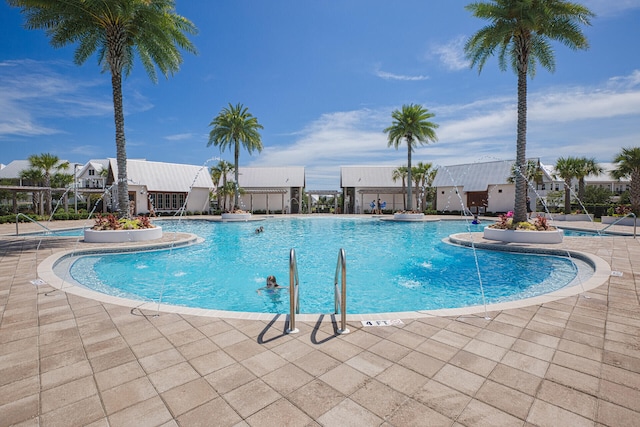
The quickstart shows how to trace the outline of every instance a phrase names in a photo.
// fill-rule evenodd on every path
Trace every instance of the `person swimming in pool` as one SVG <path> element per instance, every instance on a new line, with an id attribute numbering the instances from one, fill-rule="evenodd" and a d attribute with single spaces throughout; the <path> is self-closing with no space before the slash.
<path id="1" fill-rule="evenodd" d="M 276 277 L 272 275 L 271 275 L 267 277 L 266 282 L 266 286 L 263 287 L 258 289 L 256 293 L 261 294 L 260 290 L 266 290 L 270 292 L 268 293 L 272 293 L 276 290 L 282 289 L 286 289 L 286 287 L 280 286 L 277 282 Z"/>

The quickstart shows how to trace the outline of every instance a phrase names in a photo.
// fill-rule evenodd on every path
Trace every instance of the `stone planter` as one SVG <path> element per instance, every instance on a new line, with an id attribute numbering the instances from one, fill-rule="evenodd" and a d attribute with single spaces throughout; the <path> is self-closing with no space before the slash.
<path id="1" fill-rule="evenodd" d="M 484 232 L 484 239 L 500 241 L 507 243 L 519 243 L 542 244 L 555 244 L 563 242 L 563 232 L 559 229 L 547 231 L 515 230 L 497 229 L 498 228 L 485 227 Z"/>
<path id="2" fill-rule="evenodd" d="M 393 219 L 397 221 L 422 221 L 424 218 L 424 213 L 394 213 Z"/>
<path id="3" fill-rule="evenodd" d="M 626 217 L 606 216 L 602 216 L 601 219 L 602 224 L 611 224 L 615 223 L 617 225 L 626 225 L 633 226 L 636 219 L 637 218 L 631 217 Z M 615 222 L 618 221 L 620 222 Z"/>
<path id="4" fill-rule="evenodd" d="M 161 226 L 155 226 L 157 227 L 143 229 L 121 230 L 100 230 L 84 229 L 84 241 L 88 243 L 111 243 L 134 242 L 146 241 L 160 239 L 163 235 Z"/>
<path id="5" fill-rule="evenodd" d="M 221 216 L 223 221 L 247 221 L 251 219 L 251 213 L 222 213 Z"/>
<path id="6" fill-rule="evenodd" d="M 589 214 L 551 214 L 549 215 L 544 215 L 556 221 L 593 221 L 593 215 Z"/>

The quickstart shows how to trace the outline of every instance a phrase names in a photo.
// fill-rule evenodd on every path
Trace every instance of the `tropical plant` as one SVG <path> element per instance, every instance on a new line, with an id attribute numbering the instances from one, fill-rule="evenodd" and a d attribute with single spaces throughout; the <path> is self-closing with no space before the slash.
<path id="1" fill-rule="evenodd" d="M 235 170 L 233 166 L 230 162 L 224 160 L 220 160 L 216 166 L 211 167 L 211 176 L 213 181 L 216 186 L 216 191 L 219 207 L 223 212 L 226 211 L 226 197 L 222 196 L 223 191 L 227 186 L 227 182 L 228 174 Z M 219 182 L 222 181 L 222 184 Z M 222 204 L 219 203 L 222 201 Z"/>
<path id="2" fill-rule="evenodd" d="M 427 184 L 430 179 L 431 183 L 432 183 L 435 176 L 432 169 L 432 164 L 428 163 L 418 162 L 416 166 L 412 168 L 412 174 L 413 180 L 417 188 L 419 189 L 416 194 L 416 205 L 420 210 L 424 211 L 426 207 L 427 189 Z"/>
<path id="3" fill-rule="evenodd" d="M 407 167 L 405 166 L 401 166 L 396 169 L 392 171 L 392 178 L 393 182 L 395 182 L 400 179 L 401 179 L 402 185 L 403 209 L 406 210 L 406 202 L 405 193 L 407 173 Z"/>
<path id="4" fill-rule="evenodd" d="M 575 173 L 578 180 L 578 199 L 583 201 L 585 196 L 585 177 L 590 176 L 588 175 L 598 176 L 604 173 L 604 169 L 596 162 L 594 158 L 579 157 L 577 161 Z"/>
<path id="5" fill-rule="evenodd" d="M 507 182 L 514 184 L 516 183 L 516 178 L 521 172 L 523 175 L 526 180 L 527 184 L 531 182 L 538 184 L 542 182 L 543 173 L 539 161 L 529 159 L 526 163 L 526 167 L 522 171 L 518 168 L 516 163 L 513 164 L 511 170 L 511 175 L 507 178 Z"/>
<path id="6" fill-rule="evenodd" d="M 501 71 L 506 70 L 508 62 L 517 74 L 517 118 L 516 163 L 523 171 L 526 167 L 527 99 L 527 75 L 534 76 L 537 63 L 553 72 L 555 68 L 555 60 L 550 40 L 556 40 L 573 49 L 588 49 L 588 43 L 578 24 L 590 25 L 590 20 L 594 15 L 588 8 L 576 3 L 559 0 L 492 0 L 485 2 L 477 2 L 467 5 L 466 9 L 478 18 L 490 21 L 490 24 L 482 28 L 467 41 L 464 48 L 472 67 L 477 66 L 480 73 L 489 57 L 498 51 L 498 61 Z M 522 222 L 527 220 L 526 202 L 527 184 L 525 177 L 520 174 L 516 176 L 514 211 L 514 221 Z"/>
<path id="7" fill-rule="evenodd" d="M 393 110 L 392 115 L 393 121 L 391 126 L 383 130 L 388 134 L 388 146 L 394 146 L 397 150 L 404 139 L 407 146 L 407 211 L 412 211 L 412 175 L 411 156 L 417 142 L 423 144 L 437 141 L 435 130 L 439 126 L 429 120 L 436 115 L 430 112 L 425 108 L 420 105 L 412 104 L 402 105 L 402 110 Z"/>
<path id="8" fill-rule="evenodd" d="M 40 169 L 32 168 L 26 169 L 21 171 L 19 175 L 22 180 L 28 182 L 32 186 L 38 186 L 42 185 L 43 177 L 43 173 Z M 39 208 L 39 201 L 38 192 L 34 191 L 31 193 L 32 199 L 32 205 L 34 213 L 42 212 Z"/>
<path id="9" fill-rule="evenodd" d="M 618 153 L 614 159 L 616 167 L 611 173 L 615 179 L 620 179 L 626 177 L 630 179 L 630 190 L 629 192 L 631 207 L 633 211 L 636 215 L 640 215 L 640 147 L 635 147 L 631 148 L 623 148 L 619 154 Z"/>
<path id="10" fill-rule="evenodd" d="M 229 103 L 228 107 L 223 108 L 219 114 L 212 120 L 209 126 L 214 126 L 210 132 L 207 146 L 219 146 L 221 151 L 233 147 L 234 151 L 234 174 L 235 172 L 234 210 L 239 206 L 239 189 L 238 185 L 239 175 L 239 156 L 241 143 L 250 155 L 254 150 L 261 152 L 263 148 L 260 133 L 257 131 L 264 128 L 253 115 L 241 103 L 234 106 Z"/>
<path id="11" fill-rule="evenodd" d="M 26 19 L 26 28 L 31 29 L 44 29 L 51 40 L 51 44 L 56 48 L 78 42 L 73 61 L 80 66 L 97 51 L 99 65 L 111 74 L 112 91 L 114 107 L 116 154 L 118 169 L 118 208 L 120 216 L 129 217 L 127 163 L 122 86 L 122 78 L 129 75 L 134 63 L 134 56 L 137 51 L 141 63 L 152 81 L 157 82 L 156 66 L 165 77 L 178 71 L 182 60 L 180 49 L 195 53 L 195 48 L 185 34 L 196 34 L 197 30 L 192 22 L 175 13 L 175 0 L 64 0 L 8 0 L 9 4 L 20 8 Z"/>
<path id="12" fill-rule="evenodd" d="M 604 188 L 596 186 L 586 186 L 584 197 L 580 199 L 586 204 L 593 204 L 591 205 L 599 204 L 603 204 L 607 203 L 611 200 L 612 192 L 608 188 Z"/>
<path id="13" fill-rule="evenodd" d="M 571 213 L 571 187 L 572 179 L 576 177 L 579 164 L 579 159 L 570 156 L 568 157 L 561 157 L 557 159 L 554 167 L 556 177 L 561 177 L 564 181 L 564 213 L 567 214 Z"/>
<path id="14" fill-rule="evenodd" d="M 51 182 L 52 178 L 52 173 L 58 172 L 69 167 L 69 162 L 61 162 L 57 156 L 49 153 L 44 153 L 40 155 L 32 155 L 28 157 L 31 168 L 39 170 L 42 172 L 43 180 L 43 187 L 45 187 L 45 202 L 44 207 L 45 215 L 50 215 L 52 210 Z"/>

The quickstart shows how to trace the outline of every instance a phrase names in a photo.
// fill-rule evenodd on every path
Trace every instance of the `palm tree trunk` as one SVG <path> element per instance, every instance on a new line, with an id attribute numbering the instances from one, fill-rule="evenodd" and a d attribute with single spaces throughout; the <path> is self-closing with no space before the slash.
<path id="1" fill-rule="evenodd" d="M 405 179 L 403 176 L 402 181 L 402 190 L 403 206 L 403 210 L 407 211 L 406 210 L 407 208 L 406 201 L 406 193 L 405 189 L 406 185 L 405 183 Z"/>
<path id="2" fill-rule="evenodd" d="M 408 154 L 407 177 L 407 210 L 410 211 L 412 210 L 412 187 L 411 189 L 412 184 L 411 167 L 412 141 L 407 137 Z"/>
<path id="3" fill-rule="evenodd" d="M 527 220 L 526 204 L 527 182 L 524 173 L 527 165 L 526 156 L 527 109 L 527 65 L 525 60 L 525 64 L 520 64 L 518 68 L 518 82 L 517 131 L 516 164 L 519 171 L 516 175 L 515 184 L 515 197 L 513 223 L 528 221 Z"/>
<path id="4" fill-rule="evenodd" d="M 570 214 L 571 212 L 571 203 L 570 198 L 571 194 L 571 180 L 570 178 L 566 180 L 565 181 L 565 188 L 564 213 L 566 214 Z"/>
<path id="5" fill-rule="evenodd" d="M 114 115 L 116 138 L 116 155 L 118 171 L 117 181 L 118 195 L 118 212 L 120 217 L 126 218 L 130 218 L 128 189 L 127 166 L 126 144 L 124 128 L 124 119 L 122 89 L 122 83 L 121 72 L 111 69 L 112 80 L 112 84 L 114 111 Z"/>
<path id="6" fill-rule="evenodd" d="M 636 215 L 640 215 L 640 172 L 636 169 L 631 173 L 630 188 L 630 199 L 633 211 Z"/>
<path id="7" fill-rule="evenodd" d="M 45 204 L 44 208 L 45 208 L 44 212 L 47 216 L 51 215 L 52 209 L 52 202 L 51 181 L 50 176 L 48 172 L 44 174 L 45 197 Z"/>
<path id="8" fill-rule="evenodd" d="M 235 176 L 234 191 L 234 209 L 239 206 L 239 182 L 238 184 L 239 176 L 238 166 L 239 164 L 239 154 L 240 144 L 238 140 L 236 140 L 235 143 L 234 161 L 235 167 L 234 178 Z"/>

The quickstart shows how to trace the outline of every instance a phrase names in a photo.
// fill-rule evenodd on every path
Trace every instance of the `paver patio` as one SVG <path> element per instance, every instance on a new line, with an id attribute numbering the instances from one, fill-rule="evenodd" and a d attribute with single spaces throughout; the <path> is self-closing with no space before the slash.
<path id="1" fill-rule="evenodd" d="M 602 286 L 582 294 L 532 306 L 491 312 L 489 321 L 481 314 L 443 317 L 427 316 L 405 319 L 400 326 L 363 327 L 359 321 L 349 320 L 350 334 L 335 335 L 331 316 L 297 322 L 299 334 L 286 334 L 283 316 L 269 320 L 252 320 L 142 311 L 81 297 L 45 286 L 33 286 L 36 265 L 49 255 L 78 245 L 77 239 L 45 238 L 36 254 L 38 239 L 6 235 L 15 231 L 15 224 L 0 226 L 0 272 L 0 426 L 170 426 L 245 426 L 610 426 L 640 426 L 640 240 L 629 237 L 593 237 L 565 238 L 562 248 L 592 253 L 604 259 L 615 272 Z"/>

